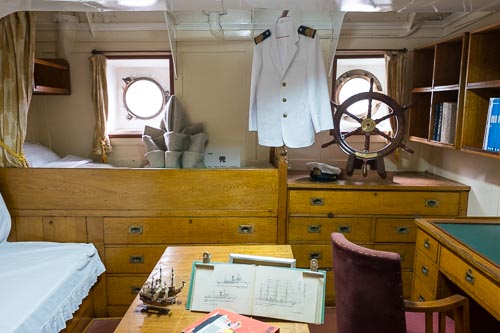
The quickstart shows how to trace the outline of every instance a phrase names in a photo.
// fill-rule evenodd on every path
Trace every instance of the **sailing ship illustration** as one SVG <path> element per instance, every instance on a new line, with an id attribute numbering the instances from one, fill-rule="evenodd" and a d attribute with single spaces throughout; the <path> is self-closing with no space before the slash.
<path id="1" fill-rule="evenodd" d="M 180 287 L 176 288 L 174 283 L 174 270 L 172 267 L 171 272 L 170 281 L 162 280 L 162 270 L 160 266 L 158 277 L 153 276 L 145 282 L 140 291 L 139 294 L 141 300 L 144 304 L 154 306 L 158 306 L 160 307 L 169 305 L 174 304 L 176 300 L 176 296 L 180 293 L 185 285 L 185 281 L 182 281 Z"/>

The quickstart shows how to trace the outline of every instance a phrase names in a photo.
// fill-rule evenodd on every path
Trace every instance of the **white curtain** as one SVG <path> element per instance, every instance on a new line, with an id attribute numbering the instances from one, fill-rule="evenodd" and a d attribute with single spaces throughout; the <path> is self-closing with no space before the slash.
<path id="1" fill-rule="evenodd" d="M 0 116 L 0 167 L 28 167 L 22 149 L 26 135 L 28 111 L 32 95 L 34 60 L 35 28 L 35 14 L 28 12 L 17 12 L 0 19 L 0 105 L 1 109 Z"/>

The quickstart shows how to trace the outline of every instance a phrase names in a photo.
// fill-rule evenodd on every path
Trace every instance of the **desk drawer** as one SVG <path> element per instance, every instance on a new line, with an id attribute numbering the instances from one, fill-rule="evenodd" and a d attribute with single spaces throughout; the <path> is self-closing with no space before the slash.
<path id="1" fill-rule="evenodd" d="M 310 268 L 310 260 L 314 259 L 318 260 L 318 264 L 320 269 L 328 268 L 332 268 L 332 249 L 331 245 L 292 245 L 293 255 L 297 262 L 296 263 L 297 267 L 306 268 Z"/>
<path id="2" fill-rule="evenodd" d="M 427 289 L 433 294 L 435 293 L 438 273 L 438 269 L 436 264 L 429 258 L 427 256 L 423 255 L 417 250 L 417 253 L 415 261 L 414 274 L 416 279 L 418 279 L 428 287 Z"/>
<path id="3" fill-rule="evenodd" d="M 226 217 L 200 218 L 104 218 L 104 236 L 105 244 L 200 244 L 245 243 L 277 243 L 277 235 L 276 218 L 261 218 Z"/>
<path id="4" fill-rule="evenodd" d="M 166 250 L 166 245 L 158 245 L 156 246 L 119 246 L 107 247 L 105 248 L 106 258 L 106 268 L 108 273 L 141 273 L 148 274 L 152 271 L 162 254 Z"/>
<path id="5" fill-rule="evenodd" d="M 435 263 L 437 262 L 439 246 L 439 243 L 433 238 L 424 232 L 420 231 L 417 234 L 416 247 L 418 251 L 425 255 Z"/>
<path id="6" fill-rule="evenodd" d="M 289 236 L 289 243 L 297 243 L 309 241 L 319 241 L 327 243 L 331 243 L 331 232 L 342 232 L 350 241 L 357 242 L 367 242 L 372 241 L 372 218 L 321 218 L 299 217 L 290 217 L 289 220 L 288 232 Z"/>
<path id="7" fill-rule="evenodd" d="M 375 242 L 403 242 L 414 243 L 416 239 L 417 229 L 414 219 L 406 218 L 376 218 L 375 223 Z"/>
<path id="8" fill-rule="evenodd" d="M 411 294 L 411 300 L 416 301 L 427 301 L 434 300 L 435 298 L 432 293 L 428 290 L 425 284 L 418 279 L 416 278 L 415 277 Z"/>
<path id="9" fill-rule="evenodd" d="M 289 206 L 290 214 L 326 214 L 330 213 L 337 214 L 381 214 L 408 215 L 453 216 L 458 215 L 458 209 L 460 201 L 459 193 L 451 192 L 432 192 L 410 191 L 344 191 L 342 190 L 334 191 L 293 190 L 289 192 Z"/>
<path id="10" fill-rule="evenodd" d="M 377 250 L 393 252 L 399 253 L 401 257 L 401 266 L 403 269 L 408 268 L 412 269 L 414 265 L 415 249 L 414 245 L 400 244 L 401 245 L 391 244 L 375 244 L 374 249 Z"/>
<path id="11" fill-rule="evenodd" d="M 107 291 L 108 305 L 130 305 L 138 293 L 145 282 L 149 275 L 131 276 L 111 276 L 107 275 Z"/>
<path id="12" fill-rule="evenodd" d="M 500 286 L 486 277 L 481 272 L 474 268 L 451 252 L 448 248 L 443 247 L 441 251 L 440 260 L 440 270 L 458 286 L 465 291 L 480 304 L 484 307 L 500 321 L 500 293 L 499 295 Z"/>

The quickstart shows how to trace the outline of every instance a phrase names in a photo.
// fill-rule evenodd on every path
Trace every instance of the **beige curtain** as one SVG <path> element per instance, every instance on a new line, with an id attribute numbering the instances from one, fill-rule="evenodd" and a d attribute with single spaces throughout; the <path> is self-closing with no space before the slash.
<path id="1" fill-rule="evenodd" d="M 34 60 L 35 34 L 35 14 L 28 12 L 17 12 L 0 19 L 0 112 L 0 167 L 27 167 L 27 162 L 22 151 L 22 147 L 26 136 L 28 110 L 32 95 Z"/>
<path id="2" fill-rule="evenodd" d="M 96 122 L 94 131 L 93 150 L 96 155 L 101 155 L 102 162 L 107 163 L 107 154 L 111 152 L 112 150 L 108 134 L 106 129 L 108 116 L 108 98 L 106 72 L 106 57 L 96 53 L 89 58 L 91 67 L 92 79 L 92 98 L 95 116 L 96 116 Z"/>
<path id="3" fill-rule="evenodd" d="M 407 80 L 406 74 L 407 60 L 407 51 L 403 50 L 393 51 L 392 50 L 385 53 L 386 70 L 387 88 L 387 94 L 399 104 L 402 105 L 405 101 L 405 95 Z M 391 121 L 392 132 L 394 133 L 396 124 L 392 116 Z"/>

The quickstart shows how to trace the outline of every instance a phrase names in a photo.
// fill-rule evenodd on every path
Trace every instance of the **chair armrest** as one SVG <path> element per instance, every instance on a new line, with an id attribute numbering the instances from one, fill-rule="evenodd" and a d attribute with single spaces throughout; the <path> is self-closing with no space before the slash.
<path id="1" fill-rule="evenodd" d="M 440 312 L 452 310 L 456 308 L 464 306 L 468 308 L 468 299 L 461 295 L 456 294 L 451 296 L 437 300 L 417 302 L 412 301 L 404 300 L 404 307 L 405 311 L 416 312 Z"/>

